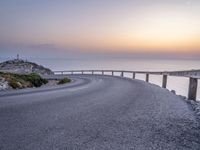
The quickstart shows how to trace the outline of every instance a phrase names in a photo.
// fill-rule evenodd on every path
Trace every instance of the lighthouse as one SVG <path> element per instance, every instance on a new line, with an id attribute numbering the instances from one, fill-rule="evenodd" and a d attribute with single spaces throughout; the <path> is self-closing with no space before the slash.
<path id="1" fill-rule="evenodd" d="M 17 60 L 19 60 L 19 54 L 17 54 Z"/>

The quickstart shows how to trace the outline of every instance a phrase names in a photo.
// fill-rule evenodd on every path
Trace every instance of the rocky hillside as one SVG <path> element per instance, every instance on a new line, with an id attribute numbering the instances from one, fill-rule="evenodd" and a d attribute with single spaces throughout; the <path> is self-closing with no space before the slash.
<path id="1" fill-rule="evenodd" d="M 0 63 L 0 71 L 3 72 L 8 72 L 21 74 L 25 74 L 36 73 L 42 75 L 49 75 L 54 73 L 49 69 L 35 63 L 26 61 L 19 59 L 13 59 L 15 60 L 11 60 Z"/>
<path id="2" fill-rule="evenodd" d="M 39 87 L 43 85 L 44 84 L 48 83 L 48 80 L 44 79 L 39 75 L 35 73 L 27 74 L 20 74 L 8 73 L 0 72 L 0 91 L 3 90 L 14 89 L 18 89 L 34 87 Z"/>

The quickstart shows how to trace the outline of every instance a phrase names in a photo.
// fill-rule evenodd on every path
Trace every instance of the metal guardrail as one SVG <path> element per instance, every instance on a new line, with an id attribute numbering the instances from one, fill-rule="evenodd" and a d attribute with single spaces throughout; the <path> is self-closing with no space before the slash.
<path id="1" fill-rule="evenodd" d="M 70 75 L 75 74 L 73 73 L 80 74 L 90 74 L 101 73 L 103 76 L 105 72 L 110 73 L 111 73 L 112 76 L 114 76 L 114 73 L 121 73 L 121 77 L 124 77 L 124 73 L 130 73 L 132 74 L 132 78 L 135 79 L 136 74 L 145 74 L 146 76 L 145 81 L 148 82 L 149 82 L 149 76 L 152 75 L 161 75 L 163 76 L 162 81 L 162 88 L 166 88 L 167 86 L 167 80 L 168 76 L 174 76 L 187 77 L 189 79 L 188 98 L 188 99 L 197 101 L 196 100 L 197 96 L 198 79 L 200 79 L 200 77 L 187 75 L 187 73 L 187 71 L 182 71 L 184 72 L 179 71 L 169 72 L 161 72 L 143 71 L 134 71 L 116 70 L 68 70 L 64 71 L 54 71 L 55 74 Z M 192 71 L 188 71 L 188 72 L 190 72 Z"/>

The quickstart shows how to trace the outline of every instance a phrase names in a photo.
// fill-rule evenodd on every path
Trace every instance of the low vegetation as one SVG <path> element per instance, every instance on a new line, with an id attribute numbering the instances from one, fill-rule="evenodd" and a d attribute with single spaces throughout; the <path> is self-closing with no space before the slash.
<path id="1" fill-rule="evenodd" d="M 6 73 L 0 72 L 0 77 L 6 78 L 4 79 L 8 82 L 9 86 L 10 86 L 14 89 L 20 89 L 30 87 L 39 87 L 44 84 L 48 83 L 48 80 L 44 79 L 39 75 L 35 73 L 27 74 L 22 74 Z"/>
<path id="2" fill-rule="evenodd" d="M 61 79 L 58 83 L 59 85 L 62 84 L 68 83 L 72 81 L 68 78 L 63 78 L 65 79 Z"/>

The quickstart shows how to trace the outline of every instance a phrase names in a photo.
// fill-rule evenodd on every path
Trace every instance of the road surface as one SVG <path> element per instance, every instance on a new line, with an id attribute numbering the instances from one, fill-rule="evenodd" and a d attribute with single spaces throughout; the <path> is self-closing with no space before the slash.
<path id="1" fill-rule="evenodd" d="M 200 150 L 200 127 L 194 113 L 188 105 L 177 96 L 166 90 L 139 80 L 134 80 L 118 77 L 95 75 L 71 75 L 73 82 L 65 85 L 53 87 L 21 90 L 0 93 L 0 150 L 162 150 L 166 149 L 173 150 L 187 150 Z"/>

